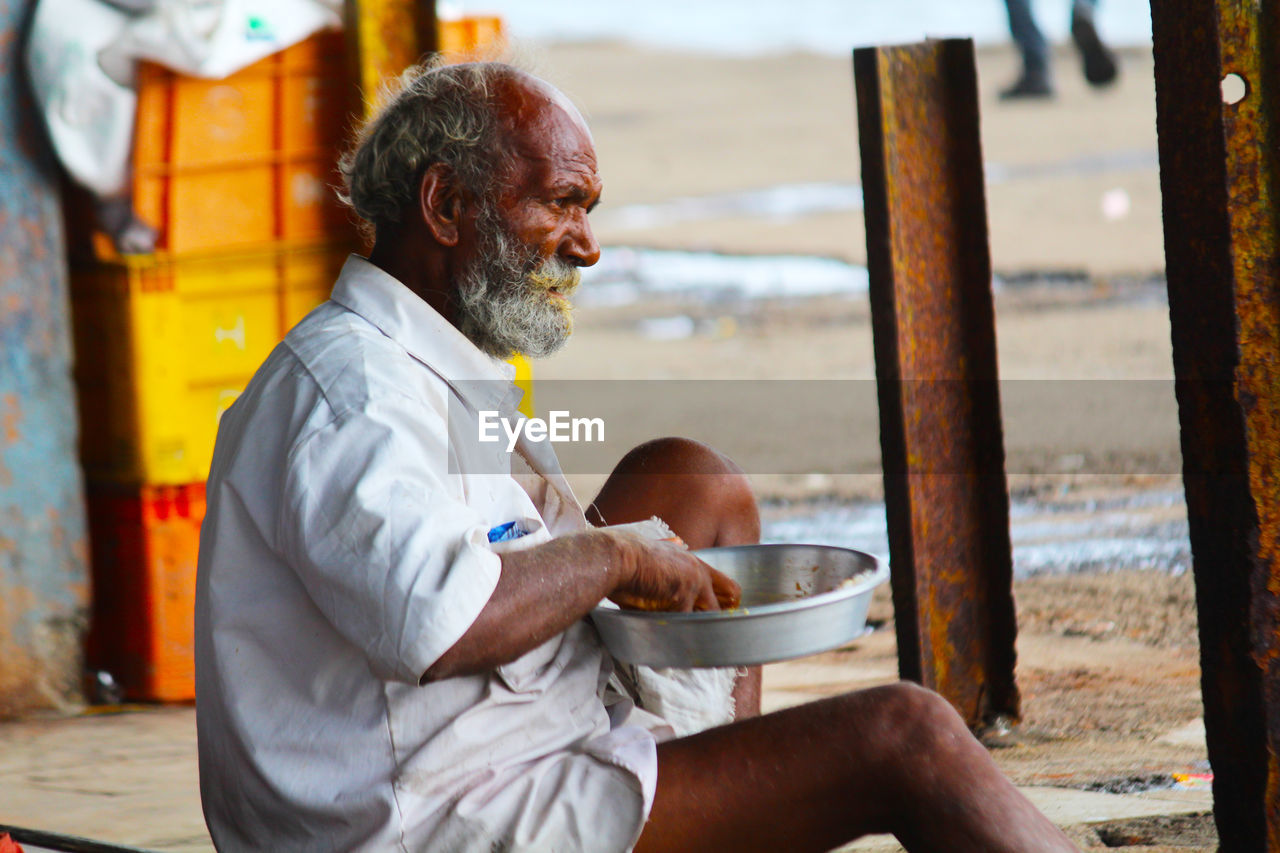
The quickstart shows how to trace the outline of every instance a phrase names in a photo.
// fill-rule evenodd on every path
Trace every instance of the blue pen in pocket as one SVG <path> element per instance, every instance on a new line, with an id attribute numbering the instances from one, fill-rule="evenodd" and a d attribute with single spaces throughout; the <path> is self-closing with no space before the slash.
<path id="1" fill-rule="evenodd" d="M 518 521 L 511 521 L 496 526 L 489 530 L 487 536 L 489 544 L 514 540 L 526 535 L 528 531 L 522 528 Z"/>

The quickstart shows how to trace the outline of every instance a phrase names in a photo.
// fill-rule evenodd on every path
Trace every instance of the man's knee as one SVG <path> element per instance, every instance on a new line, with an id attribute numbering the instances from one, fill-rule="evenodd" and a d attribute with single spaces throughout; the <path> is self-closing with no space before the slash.
<path id="1" fill-rule="evenodd" d="M 960 716 L 948 702 L 935 692 L 908 681 L 902 681 L 841 697 L 857 706 L 859 718 L 869 728 L 867 743 L 877 743 L 885 748 L 890 761 L 899 761 L 905 756 L 926 757 L 931 760 L 938 760 L 958 751 L 962 753 L 976 744 Z"/>
<path id="2" fill-rule="evenodd" d="M 624 455 L 615 468 L 615 474 L 648 474 L 671 475 L 686 474 L 743 476 L 743 470 L 728 457 L 708 445 L 692 439 L 672 436 L 655 439 L 640 444 Z"/>
<path id="3" fill-rule="evenodd" d="M 913 721 L 922 727 L 932 730 L 964 728 L 963 720 L 951 705 L 939 694 L 910 681 L 900 681 L 880 688 L 886 696 L 885 700 L 896 718 Z"/>
<path id="4" fill-rule="evenodd" d="M 678 485 L 696 490 L 708 496 L 713 495 L 727 502 L 754 505 L 754 498 L 748 478 L 740 466 L 727 456 L 700 441 L 679 437 L 665 437 L 646 442 L 633 449 L 619 463 L 615 472 L 625 475 L 630 474 L 655 475 L 662 477 L 679 477 Z"/>
<path id="5" fill-rule="evenodd" d="M 668 437 L 645 442 L 628 452 L 616 466 L 589 515 L 594 523 L 615 523 L 658 514 L 694 547 L 756 542 L 759 537 L 759 517 L 749 479 L 740 467 L 727 456 L 700 442 L 688 438 Z"/>

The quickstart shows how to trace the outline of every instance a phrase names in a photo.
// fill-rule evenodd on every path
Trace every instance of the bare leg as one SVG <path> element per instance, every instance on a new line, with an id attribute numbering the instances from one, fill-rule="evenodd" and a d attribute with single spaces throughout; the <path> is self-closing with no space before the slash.
<path id="1" fill-rule="evenodd" d="M 642 444 L 623 457 L 587 511 L 588 520 L 595 526 L 626 523 L 659 516 L 693 549 L 755 543 L 759 541 L 760 525 L 758 513 L 749 483 L 743 471 L 729 459 L 706 445 L 684 438 L 663 438 Z"/>
<path id="2" fill-rule="evenodd" d="M 642 444 L 623 457 L 587 511 L 587 518 L 593 525 L 622 524 L 659 516 L 691 549 L 758 543 L 761 527 L 754 497 L 744 471 L 729 459 L 703 443 L 681 438 L 663 438 Z M 737 719 L 760 713 L 761 669 L 753 666 L 736 682 L 734 695 Z"/>
<path id="3" fill-rule="evenodd" d="M 1001 772 L 944 699 L 917 686 L 901 683 L 824 700 L 739 722 L 659 745 L 659 779 L 654 807 L 636 849 L 637 853 L 660 851 L 827 851 L 868 832 L 893 832 L 909 850 L 955 853 L 1045 853 L 1076 850 L 1069 840 L 1028 802 Z"/>
<path id="4" fill-rule="evenodd" d="M 826 851 L 868 832 L 893 832 L 912 851 L 1041 853 L 1075 850 L 1072 844 L 1017 791 L 943 698 L 914 685 L 902 683 L 817 702 L 721 727 L 660 745 L 657 799 L 636 851 Z M 703 444 L 683 439 L 662 439 L 639 446 L 624 457 L 586 513 L 593 524 L 624 523 L 659 515 L 693 548 L 753 543 L 759 540 L 759 517 L 746 478 L 735 463 Z M 756 669 L 750 708 L 758 708 L 760 668 Z"/>

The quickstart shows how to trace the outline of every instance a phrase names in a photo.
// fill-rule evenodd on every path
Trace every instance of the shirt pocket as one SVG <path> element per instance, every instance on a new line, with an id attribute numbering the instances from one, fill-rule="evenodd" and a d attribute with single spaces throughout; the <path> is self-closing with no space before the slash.
<path id="1" fill-rule="evenodd" d="M 556 662 L 565 635 L 561 634 L 512 661 L 495 668 L 499 679 L 510 690 L 517 693 L 540 693 L 564 666 L 564 662 Z M 537 517 L 523 516 L 515 519 L 521 529 L 528 531 L 525 535 L 509 540 L 491 543 L 490 547 L 495 553 L 502 554 L 528 549 L 547 542 L 553 539 L 542 520 Z"/>
<path id="2" fill-rule="evenodd" d="M 534 516 L 520 516 L 508 522 L 494 526 L 493 531 L 508 524 L 514 524 L 523 534 L 500 541 L 490 541 L 489 548 L 498 555 L 527 549 L 551 540 L 551 536 L 541 518 Z"/>

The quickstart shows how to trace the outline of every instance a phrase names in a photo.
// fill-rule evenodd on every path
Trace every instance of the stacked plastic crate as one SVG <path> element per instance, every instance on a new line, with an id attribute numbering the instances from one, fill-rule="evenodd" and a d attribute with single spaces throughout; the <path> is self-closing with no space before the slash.
<path id="1" fill-rule="evenodd" d="M 201 80 L 151 66 L 141 69 L 133 179 L 134 205 L 140 217 L 160 231 L 155 255 L 117 256 L 104 234 L 93 233 L 84 217 L 70 216 L 71 280 L 83 462 L 90 520 L 93 603 L 86 658 L 89 667 L 109 671 L 130 700 L 183 701 L 194 698 L 193 609 L 199 529 L 205 510 L 205 485 L 219 418 L 285 332 L 327 295 L 349 251 L 360 248 L 353 220 L 334 198 L 335 162 L 360 105 L 349 76 L 342 33 L 322 33 L 222 80 Z M 501 39 L 500 20 L 443 23 L 441 46 L 459 51 Z"/>

